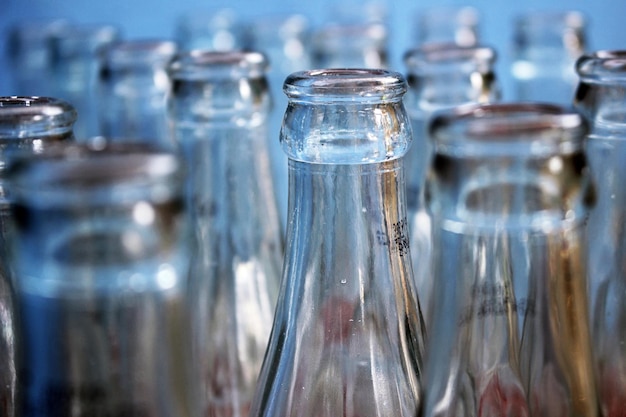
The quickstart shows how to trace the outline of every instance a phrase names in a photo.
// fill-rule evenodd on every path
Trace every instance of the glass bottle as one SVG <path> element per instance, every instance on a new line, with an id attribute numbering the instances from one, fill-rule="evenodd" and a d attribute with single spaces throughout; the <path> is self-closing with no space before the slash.
<path id="1" fill-rule="evenodd" d="M 221 417 L 246 417 L 270 333 L 279 283 L 283 252 L 283 240 L 273 189 L 267 145 L 267 122 L 270 100 L 266 77 L 267 63 L 265 56 L 257 52 L 214 52 L 198 50 L 177 55 L 168 70 L 174 86 L 168 100 L 168 110 L 177 143 L 183 154 L 190 173 L 187 185 L 197 242 L 192 265 L 191 287 L 192 321 L 194 333 L 194 360 L 201 373 L 205 415 Z"/>
<path id="2" fill-rule="evenodd" d="M 626 233 L 623 220 L 626 215 L 626 193 L 623 185 L 626 180 L 626 168 L 623 162 L 626 155 L 626 51 L 607 51 L 594 52 L 581 57 L 577 64 L 577 70 L 580 80 L 575 97 L 575 105 L 591 122 L 591 131 L 586 142 L 586 149 L 596 189 L 597 203 L 591 211 L 588 222 L 588 248 L 592 334 L 594 343 L 595 369 L 603 417 L 623 416 L 626 409 L 626 306 L 624 302 L 626 291 L 626 272 L 623 267 L 626 260 Z"/>
<path id="3" fill-rule="evenodd" d="M 17 341 L 18 329 L 15 293 L 7 248 L 11 241 L 10 228 L 11 220 L 10 207 L 11 201 L 5 189 L 6 168 L 13 153 L 40 153 L 54 143 L 73 140 L 72 128 L 77 115 L 74 108 L 67 103 L 56 99 L 37 97 L 0 97 L 0 365 L 0 415 L 11 417 L 19 417 L 16 407 L 19 374 L 17 367 L 17 356 L 19 352 Z"/>
<path id="4" fill-rule="evenodd" d="M 460 46 L 469 47 L 478 45 L 480 40 L 480 13 L 476 8 L 468 6 L 432 6 L 418 11 L 414 19 L 415 23 L 413 27 L 415 41 L 411 43 L 418 46 L 422 46 L 432 44 L 455 44 Z"/>
<path id="5" fill-rule="evenodd" d="M 250 415 L 254 417 L 268 416 L 414 416 L 418 407 L 423 346 L 423 327 L 411 269 L 404 189 L 403 157 L 411 142 L 410 124 L 402 102 L 407 83 L 399 73 L 382 70 L 337 69 L 296 72 L 285 79 L 284 90 L 289 100 L 281 135 L 282 146 L 289 158 L 289 217 L 283 278 L 273 329 Z"/>
<path id="6" fill-rule="evenodd" d="M 101 52 L 98 76 L 98 86 L 100 131 L 109 141 L 128 140 L 155 142 L 163 146 L 172 146 L 172 141 L 166 115 L 166 95 L 170 88 L 170 81 L 166 71 L 169 63 L 177 51 L 177 45 L 173 41 L 153 39 L 122 41 L 106 46 Z"/>
<path id="7" fill-rule="evenodd" d="M 74 128 L 75 135 L 79 141 L 88 140 L 93 137 L 101 135 L 98 120 L 98 98 L 96 93 L 98 64 L 98 53 L 100 49 L 117 41 L 122 37 L 120 31 L 116 26 L 106 25 L 67 24 L 53 34 L 50 48 L 51 60 L 50 64 L 54 89 L 52 95 L 68 102 L 77 109 L 78 115 Z"/>
<path id="8" fill-rule="evenodd" d="M 54 90 L 51 84 L 50 63 L 50 42 L 53 34 L 67 23 L 63 20 L 54 20 L 21 22 L 11 27 L 8 36 L 8 57 L 11 63 L 12 89 L 13 95 L 28 96 L 50 96 Z"/>
<path id="9" fill-rule="evenodd" d="M 35 156 L 14 159 L 7 173 L 7 186 L 15 221 L 13 245 L 16 291 L 20 314 L 21 346 L 21 417 L 60 416 L 196 416 L 188 350 L 190 346 L 186 297 L 188 262 L 189 223 L 182 199 L 183 167 L 175 155 L 146 148 L 97 145 L 61 144 Z"/>
<path id="10" fill-rule="evenodd" d="M 228 7 L 208 11 L 204 10 L 191 10 L 179 16 L 176 23 L 175 34 L 176 41 L 182 51 L 203 50 L 224 52 L 241 50 L 250 47 L 250 41 L 247 27 L 238 11 Z"/>
<path id="11" fill-rule="evenodd" d="M 472 105 L 442 112 L 429 124 L 434 143 L 433 171 L 429 181 L 429 209 L 433 215 L 435 251 L 434 274 L 435 278 L 434 299 L 425 367 L 423 416 L 536 416 L 597 417 L 597 402 L 591 362 L 591 342 L 588 323 L 584 238 L 584 222 L 592 200 L 592 191 L 582 143 L 588 127 L 580 114 L 554 105 L 509 103 Z M 521 297 L 515 292 L 519 286 L 526 287 Z"/>
<path id="12" fill-rule="evenodd" d="M 510 68 L 513 87 L 512 96 L 514 100 L 525 101 L 545 101 L 563 105 L 570 105 L 572 101 L 578 80 L 576 75 L 575 66 L 576 61 L 585 51 L 587 39 L 587 24 L 585 16 L 581 13 L 576 11 L 549 12 L 545 11 L 536 11 L 519 14 L 513 22 L 513 33 L 512 60 Z"/>
<path id="13" fill-rule="evenodd" d="M 288 14 L 284 15 L 270 15 L 257 18 L 251 24 L 251 39 L 254 50 L 263 52 L 269 60 L 268 80 L 273 103 L 270 115 L 268 130 L 269 149 L 278 207 L 283 231 L 286 226 L 287 216 L 288 181 L 287 158 L 281 148 L 279 138 L 284 110 L 287 105 L 287 100 L 282 91 L 282 85 L 285 78 L 293 72 L 307 69 L 311 67 L 309 45 L 311 31 L 309 20 L 303 14 Z"/>
<path id="14" fill-rule="evenodd" d="M 407 188 L 407 204 L 409 216 L 409 228 L 411 236 L 413 268 L 425 320 L 427 324 L 431 302 L 433 278 L 430 266 L 432 249 L 431 234 L 431 220 L 425 205 L 424 187 L 430 164 L 432 146 L 427 130 L 427 124 L 435 112 L 466 104 L 494 102 L 500 100 L 500 86 L 494 70 L 497 56 L 495 50 L 486 46 L 463 46 L 442 43 L 425 45 L 407 51 L 404 56 L 409 89 L 404 99 L 405 105 L 411 121 L 414 141 L 405 158 L 405 164 Z"/>

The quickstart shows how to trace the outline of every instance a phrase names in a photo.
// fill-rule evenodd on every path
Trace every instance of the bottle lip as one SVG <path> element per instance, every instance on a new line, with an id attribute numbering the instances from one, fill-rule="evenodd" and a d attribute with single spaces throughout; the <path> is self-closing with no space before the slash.
<path id="1" fill-rule="evenodd" d="M 266 57 L 263 53 L 256 51 L 211 51 L 197 49 L 199 50 L 184 51 L 175 55 L 168 67 L 168 72 L 173 79 L 205 80 L 207 76 L 222 78 L 228 78 L 243 77 L 256 78 L 265 76 L 268 68 L 268 61 Z"/>
<path id="2" fill-rule="evenodd" d="M 138 65 L 159 66 L 166 66 L 175 55 L 178 49 L 176 42 L 165 39 L 138 39 L 136 40 L 118 41 L 104 47 L 101 53 L 101 58 L 104 66 L 113 69 L 130 67 Z"/>
<path id="3" fill-rule="evenodd" d="M 84 143 L 60 142 L 52 144 L 42 153 L 16 153 L 9 161 L 5 175 L 7 187 L 11 192 L 26 198 L 32 193 L 39 191 L 69 192 L 73 189 L 87 191 L 109 186 L 131 186 L 138 183 L 153 183 L 173 178 L 182 177 L 182 164 L 176 154 L 155 146 L 143 143 L 111 143 L 101 140 Z"/>
<path id="4" fill-rule="evenodd" d="M 587 81 L 598 80 L 611 79 L 615 81 L 626 81 L 626 50 L 600 50 L 592 53 L 581 56 L 576 63 L 576 70 L 580 78 Z"/>
<path id="5" fill-rule="evenodd" d="M 13 138 L 20 139 L 26 133 L 29 137 L 35 134 L 45 134 L 47 130 L 58 128 L 71 128 L 75 122 L 77 117 L 77 112 L 73 106 L 64 100 L 50 97 L 30 96 L 6 96 L 0 98 L 0 139 L 9 139 Z"/>
<path id="6" fill-rule="evenodd" d="M 337 68 L 318 69 L 294 72 L 287 77 L 282 88 L 289 99 L 317 101 L 325 102 L 344 101 L 362 102 L 371 100 L 380 102 L 400 100 L 407 90 L 407 84 L 403 75 L 394 71 L 382 69 Z"/>
<path id="7" fill-rule="evenodd" d="M 519 103 L 504 103 L 472 104 L 442 111 L 433 117 L 429 126 L 429 131 L 438 147 L 446 148 L 448 152 L 457 152 L 467 154 L 511 154 L 509 155 L 551 152 L 571 152 L 580 149 L 583 145 L 583 140 L 588 131 L 588 125 L 583 116 L 575 110 L 554 104 L 534 102 L 521 102 Z"/>
<path id="8" fill-rule="evenodd" d="M 497 59 L 497 53 L 494 48 L 486 45 L 481 45 L 465 46 L 450 42 L 424 44 L 419 47 L 408 50 L 404 55 L 403 59 L 409 73 L 426 73 L 442 65 L 452 65 L 470 63 L 477 67 L 481 65 L 489 67 L 493 65 Z"/>

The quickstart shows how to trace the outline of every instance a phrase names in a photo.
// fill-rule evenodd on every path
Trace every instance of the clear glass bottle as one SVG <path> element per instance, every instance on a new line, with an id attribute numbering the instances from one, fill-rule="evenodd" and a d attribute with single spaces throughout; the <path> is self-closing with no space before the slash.
<path id="1" fill-rule="evenodd" d="M 311 68 L 311 58 L 309 48 L 309 44 L 311 33 L 310 21 L 303 14 L 287 14 L 285 15 L 271 15 L 260 17 L 251 22 L 251 39 L 254 50 L 264 52 L 270 63 L 268 78 L 271 96 L 273 102 L 268 127 L 269 148 L 278 207 L 282 226 L 285 230 L 287 218 L 288 181 L 287 158 L 280 145 L 279 137 L 284 111 L 287 105 L 287 101 L 282 91 L 282 85 L 285 78 L 293 72 Z"/>
<path id="2" fill-rule="evenodd" d="M 68 102 L 77 109 L 78 116 L 74 129 L 78 141 L 89 140 L 93 137 L 101 135 L 98 120 L 98 98 L 96 93 L 98 64 L 98 53 L 100 49 L 117 41 L 121 38 L 121 32 L 116 26 L 107 25 L 67 24 L 55 32 L 51 38 L 50 48 L 51 60 L 50 65 L 52 76 L 53 91 L 52 95 Z"/>
<path id="3" fill-rule="evenodd" d="M 168 70 L 174 86 L 168 100 L 168 111 L 174 131 L 175 139 L 185 158 L 190 175 L 187 185 L 197 242 L 192 267 L 191 285 L 192 323 L 194 331 L 194 360 L 201 373 L 205 415 L 221 417 L 246 417 L 271 329 L 279 283 L 283 252 L 283 237 L 274 195 L 266 137 L 270 100 L 266 77 L 267 61 L 263 54 L 256 52 L 225 52 L 194 51 L 177 55 Z"/>
<path id="4" fill-rule="evenodd" d="M 281 135 L 282 146 L 289 158 L 289 217 L 283 279 L 273 328 L 250 417 L 289 416 L 414 416 L 418 407 L 423 346 L 423 326 L 412 274 L 405 204 L 403 158 L 411 142 L 410 124 L 401 100 L 407 88 L 404 78 L 398 73 L 382 70 L 337 69 L 296 72 L 285 79 L 284 90 L 289 100 Z"/>
<path id="5" fill-rule="evenodd" d="M 513 23 L 512 61 L 510 65 L 513 90 L 510 95 L 515 101 L 543 101 L 566 105 L 571 104 L 578 79 L 576 75 L 575 66 L 576 61 L 585 51 L 587 40 L 587 22 L 585 16 L 577 11 L 550 12 L 546 11 L 534 11 L 518 15 Z"/>
<path id="6" fill-rule="evenodd" d="M 434 142 L 433 170 L 429 182 L 429 209 L 433 215 L 435 251 L 434 273 L 435 279 L 434 297 L 437 301 L 432 312 L 425 370 L 423 416 L 534 416 L 597 417 L 598 407 L 591 363 L 591 342 L 588 323 L 587 284 L 585 270 L 584 223 L 592 201 L 592 190 L 583 147 L 587 125 L 580 114 L 554 105 L 508 103 L 472 105 L 442 112 L 432 120 L 430 127 Z M 526 287 L 521 297 L 515 292 L 519 286 Z"/>
<path id="7" fill-rule="evenodd" d="M 50 61 L 50 42 L 53 34 L 66 24 L 65 20 L 56 19 L 41 21 L 36 20 L 17 23 L 11 27 L 8 36 L 8 57 L 11 64 L 12 88 L 12 94 L 22 96 L 50 96 L 54 91 L 51 84 Z"/>
<path id="8" fill-rule="evenodd" d="M 495 73 L 496 51 L 488 46 L 472 46 L 466 47 L 444 43 L 424 45 L 407 51 L 404 56 L 409 89 L 403 100 L 411 121 L 414 141 L 405 158 L 405 164 L 407 188 L 407 203 L 412 246 L 413 268 L 425 320 L 428 324 L 430 305 L 433 301 L 432 294 L 433 277 L 430 265 L 432 251 L 431 220 L 425 205 L 424 187 L 431 160 L 432 146 L 427 130 L 427 124 L 435 112 L 466 104 L 494 102 L 500 100 L 500 85 Z"/>
<path id="9" fill-rule="evenodd" d="M 247 26 L 244 22 L 240 13 L 234 8 L 226 7 L 213 10 L 191 10 L 178 17 L 175 30 L 175 39 L 182 51 L 202 50 L 224 52 L 242 50 L 250 47 L 250 40 Z"/>
<path id="10" fill-rule="evenodd" d="M 10 207 L 11 201 L 5 189 L 6 168 L 12 154 L 21 153 L 40 153 L 54 143 L 73 140 L 73 125 L 77 115 L 74 108 L 67 103 L 56 99 L 37 97 L 0 97 L 0 364 L 0 415 L 11 417 L 19 417 L 16 407 L 19 374 L 17 367 L 17 356 L 20 350 L 17 344 L 18 326 L 15 293 L 7 249 L 11 241 L 10 228 L 11 220 Z"/>
<path id="11" fill-rule="evenodd" d="M 200 415 L 195 407 L 188 349 L 190 345 L 186 296 L 189 255 L 189 223 L 182 196 L 183 166 L 175 155 L 156 150 L 125 146 L 59 144 L 43 153 L 14 159 L 7 172 L 7 189 L 11 199 L 14 230 L 13 248 L 16 290 L 20 314 L 20 417 L 58 416 L 69 417 L 138 415 L 147 416 L 190 417 Z"/>
<path id="12" fill-rule="evenodd" d="M 421 46 L 432 44 L 454 44 L 465 47 L 477 46 L 480 42 L 480 13 L 476 8 L 468 6 L 432 6 L 417 11 L 414 19 L 415 23 L 413 26 L 414 40 L 411 44 Z"/>
<path id="13" fill-rule="evenodd" d="M 371 22 L 333 22 L 323 25 L 314 31 L 311 43 L 311 68 L 360 68 L 383 69 L 389 66 L 388 30 L 385 24 L 377 21 Z"/>
<path id="14" fill-rule="evenodd" d="M 155 142 L 163 146 L 172 146 L 173 142 L 167 122 L 166 105 L 166 95 L 170 89 L 170 81 L 166 71 L 169 63 L 177 51 L 177 45 L 173 41 L 157 39 L 143 39 L 145 40 L 120 41 L 105 47 L 100 51 L 98 77 L 97 82 L 99 106 L 98 106 L 100 129 L 101 134 L 111 141 L 128 140 Z"/>
<path id="15" fill-rule="evenodd" d="M 626 180 L 626 167 L 623 160 L 626 155 L 626 51 L 599 51 L 585 55 L 578 60 L 577 70 L 580 80 L 575 97 L 575 105 L 591 122 L 591 131 L 586 141 L 586 150 L 596 188 L 597 202 L 590 214 L 587 226 L 592 334 L 594 343 L 595 369 L 603 417 L 622 417 L 626 408 L 626 305 L 623 298 L 626 293 L 626 272 L 623 266 L 626 261 L 624 218 L 626 214 L 626 192 L 623 185 Z"/>

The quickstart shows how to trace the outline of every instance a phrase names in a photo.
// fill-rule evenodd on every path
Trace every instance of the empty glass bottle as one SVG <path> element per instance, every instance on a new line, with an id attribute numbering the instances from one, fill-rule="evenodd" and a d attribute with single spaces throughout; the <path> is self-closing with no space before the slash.
<path id="1" fill-rule="evenodd" d="M 575 67 L 576 60 L 585 52 L 587 40 L 587 23 L 584 15 L 576 11 L 550 12 L 542 11 L 535 11 L 518 15 L 513 23 L 513 37 L 511 71 L 513 90 L 511 95 L 514 100 L 527 101 L 544 101 L 556 103 L 563 105 L 570 105 L 572 101 L 577 82 Z"/>
<path id="2" fill-rule="evenodd" d="M 575 106 L 586 115 L 592 126 L 586 142 L 586 149 L 597 192 L 597 203 L 592 210 L 588 222 L 588 240 L 590 295 L 593 343 L 595 359 L 594 363 L 603 417 L 622 417 L 626 409 L 626 306 L 624 299 L 626 292 L 626 271 L 624 267 L 626 260 L 626 233 L 624 221 L 626 214 L 626 192 L 624 185 L 626 178 L 626 168 L 624 161 L 626 154 L 626 51 L 599 51 L 582 57 L 577 64 L 577 70 L 580 80 L 575 98 Z"/>
<path id="3" fill-rule="evenodd" d="M 446 44 L 450 43 L 465 47 L 476 46 L 480 40 L 480 13 L 476 8 L 468 6 L 434 6 L 419 10 L 416 14 L 414 28 L 414 44 L 421 46 L 431 44 L 437 44 L 441 43 Z"/>
<path id="4" fill-rule="evenodd" d="M 170 88 L 170 81 L 166 71 L 167 66 L 177 51 L 177 44 L 168 40 L 147 39 L 117 42 L 101 49 L 98 74 L 98 108 L 100 131 L 108 140 L 127 140 L 156 142 L 164 146 L 171 146 L 173 143 L 167 123 L 166 104 L 166 95 Z"/>
<path id="5" fill-rule="evenodd" d="M 16 360 L 18 352 L 17 339 L 18 332 L 15 295 L 8 253 L 8 246 L 11 240 L 10 233 L 11 216 L 10 211 L 10 199 L 5 189 L 6 168 L 12 155 L 19 153 L 37 153 L 42 152 L 54 143 L 73 140 L 73 125 L 77 115 L 74 108 L 67 103 L 56 99 L 37 97 L 0 97 L 0 365 L 0 415 L 10 417 L 19 416 L 16 407 L 16 399 L 19 377 Z"/>
<path id="6" fill-rule="evenodd" d="M 401 99 L 408 87 L 400 74 L 383 70 L 338 69 L 297 72 L 285 79 L 284 90 L 289 100 L 281 135 L 282 146 L 289 158 L 289 216 L 283 280 L 270 342 L 251 411 L 250 417 L 289 416 L 414 416 L 418 406 L 423 340 L 422 321 L 412 276 L 405 204 L 403 158 L 411 142 L 410 124 Z"/>
<path id="7" fill-rule="evenodd" d="M 52 76 L 53 96 L 68 101 L 77 111 L 78 117 L 73 130 L 78 140 L 88 140 L 92 137 L 101 135 L 98 120 L 98 100 L 96 92 L 98 64 L 98 51 L 104 47 L 119 40 L 121 36 L 120 30 L 116 26 L 106 25 L 66 24 L 60 29 L 54 32 L 51 38 L 50 65 Z"/>
<path id="8" fill-rule="evenodd" d="M 176 41 L 182 51 L 202 50 L 223 52 L 241 50 L 250 47 L 250 42 L 247 25 L 243 21 L 239 12 L 233 8 L 219 8 L 214 10 L 191 10 L 178 17 L 175 30 Z"/>
<path id="9" fill-rule="evenodd" d="M 49 148 L 45 153 L 17 159 L 9 166 L 7 186 L 15 221 L 13 245 L 16 291 L 20 314 L 21 345 L 20 352 L 20 416 L 31 417 L 55 416 L 70 417 L 105 416 L 197 416 L 191 382 L 186 291 L 189 253 L 188 249 L 189 224 L 182 198 L 182 165 L 176 156 L 151 149 L 68 144 Z"/>
<path id="10" fill-rule="evenodd" d="M 407 51 L 404 56 L 409 88 L 404 100 L 413 128 L 413 144 L 405 157 L 405 166 L 407 182 L 407 205 L 409 213 L 409 228 L 411 235 L 413 269 L 424 316 L 424 320 L 428 323 L 431 302 L 437 302 L 432 297 L 433 277 L 431 267 L 432 244 L 431 233 L 431 219 L 426 209 L 424 189 L 432 152 L 432 145 L 427 130 L 428 122 L 435 112 L 470 103 L 486 103 L 500 100 L 500 88 L 495 73 L 496 52 L 491 48 L 484 46 L 473 46 L 465 47 L 454 44 L 430 44 Z"/>
<path id="11" fill-rule="evenodd" d="M 432 312 L 425 370 L 423 416 L 597 416 L 597 403 L 591 363 L 591 343 L 588 326 L 584 238 L 584 222 L 591 203 L 591 186 L 582 143 L 588 127 L 580 114 L 552 105 L 512 103 L 473 105 L 446 111 L 435 117 L 430 126 L 434 142 L 433 172 L 429 183 L 429 208 L 433 217 L 435 244 L 435 307 Z M 514 290 L 519 286 L 526 287 L 521 297 Z"/>
<path id="12" fill-rule="evenodd" d="M 193 311 L 192 322 L 195 337 L 193 359 L 201 373 L 205 415 L 220 417 L 246 417 L 271 329 L 282 264 L 282 236 L 273 188 L 267 145 L 267 122 L 270 100 L 266 77 L 267 59 L 259 52 L 218 52 L 196 51 L 177 55 L 168 70 L 174 86 L 167 105 L 177 143 L 185 158 L 189 173 L 187 185 L 197 242 L 192 265 L 190 299 Z"/>

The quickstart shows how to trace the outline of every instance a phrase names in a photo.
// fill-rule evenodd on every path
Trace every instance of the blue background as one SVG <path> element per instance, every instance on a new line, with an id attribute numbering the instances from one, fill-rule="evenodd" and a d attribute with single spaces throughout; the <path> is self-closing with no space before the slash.
<path id="1" fill-rule="evenodd" d="M 177 18 L 184 13 L 196 10 L 210 11 L 225 7 L 232 7 L 245 19 L 287 12 L 301 12 L 309 17 L 314 26 L 324 22 L 332 5 L 336 5 L 340 0 L 321 0 L 294 2 L 275 0 L 209 0 L 205 1 L 189 0 L 106 0 L 102 1 L 82 0 L 0 0 L 0 31 L 2 41 L 0 45 L 0 61 L 3 69 L 0 75 L 0 95 L 13 94 L 11 90 L 10 64 L 6 55 L 6 32 L 10 26 L 24 20 L 59 18 L 88 23 L 114 23 L 122 28 L 124 38 L 160 37 L 173 37 Z M 511 45 L 513 17 L 520 12 L 532 10 L 579 10 L 588 17 L 588 50 L 611 49 L 626 49 L 626 0 L 520 0 L 478 0 L 474 1 L 432 0 L 411 1 L 407 0 L 388 0 L 390 28 L 390 48 L 392 68 L 404 73 L 401 58 L 402 54 L 415 44 L 412 35 L 414 28 L 415 14 L 420 10 L 436 5 L 471 5 L 480 12 L 480 38 L 482 43 L 495 47 L 499 54 L 497 69 L 506 95 L 507 87 L 507 68 Z"/>

